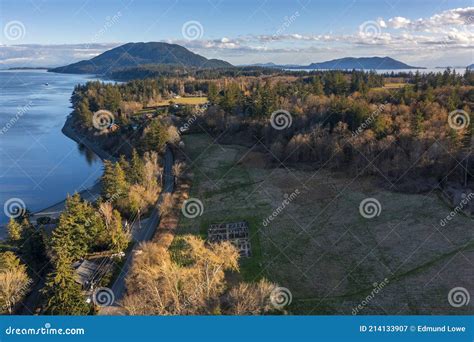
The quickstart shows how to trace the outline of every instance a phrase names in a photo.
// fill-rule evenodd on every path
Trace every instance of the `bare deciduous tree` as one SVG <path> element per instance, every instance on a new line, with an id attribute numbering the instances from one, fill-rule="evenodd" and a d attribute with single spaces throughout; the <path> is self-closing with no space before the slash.
<path id="1" fill-rule="evenodd" d="M 107 229 L 109 229 L 112 221 L 113 219 L 113 208 L 111 203 L 109 202 L 104 202 L 99 204 L 99 211 L 102 216 L 103 216 Z"/>
<path id="2" fill-rule="evenodd" d="M 171 210 L 173 206 L 173 198 L 171 193 L 165 193 L 163 196 L 163 198 L 159 208 L 160 212 L 161 215 L 165 215 L 169 213 Z"/>
<path id="3" fill-rule="evenodd" d="M 153 243 L 143 244 L 141 254 L 137 255 L 134 264 L 131 275 L 127 281 L 128 293 L 124 300 L 123 305 L 128 308 L 130 313 L 167 315 L 168 314 L 207 314 L 212 313 L 219 303 L 219 298 L 225 290 L 224 271 L 229 270 L 238 270 L 238 252 L 230 243 L 206 245 L 202 239 L 189 235 L 178 238 L 176 247 L 170 251 Z M 141 307 L 137 305 L 141 297 Z"/>
<path id="4" fill-rule="evenodd" d="M 11 252 L 4 252 L 0 257 L 0 299 L 1 311 L 12 315 L 15 305 L 20 302 L 27 291 L 31 281 L 27 275 L 25 266 L 21 264 L 18 258 Z"/>
<path id="5" fill-rule="evenodd" d="M 227 297 L 228 303 L 227 313 L 237 315 L 257 315 L 267 313 L 276 309 L 271 303 L 270 297 L 272 292 L 272 290 L 277 286 L 263 279 L 256 283 L 241 283 L 230 290 Z"/>

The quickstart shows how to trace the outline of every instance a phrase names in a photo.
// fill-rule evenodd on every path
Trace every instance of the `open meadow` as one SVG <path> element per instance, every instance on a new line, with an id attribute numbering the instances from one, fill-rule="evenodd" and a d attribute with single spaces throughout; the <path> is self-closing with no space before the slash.
<path id="1" fill-rule="evenodd" d="M 352 178 L 325 170 L 295 170 L 271 160 L 264 146 L 245 147 L 234 145 L 220 145 L 204 134 L 185 136 L 185 152 L 194 176 L 190 196 L 203 201 L 203 215 L 193 219 L 181 217 L 179 232 L 205 235 L 209 224 L 247 220 L 250 224 L 253 256 L 242 261 L 242 274 L 247 281 L 265 277 L 289 289 L 293 297 L 289 311 L 295 314 L 433 314 L 450 312 L 455 309 L 446 301 L 449 290 L 454 287 L 474 283 L 474 275 L 470 271 L 474 254 L 474 233 L 471 219 L 459 214 L 443 228 L 439 221 L 450 214 L 451 209 L 440 198 L 438 193 L 414 194 L 396 193 L 381 189 L 374 178 Z M 364 218 L 359 211 L 359 205 L 365 198 L 375 198 L 380 204 L 379 216 Z M 455 310 L 468 312 L 473 309 L 471 304 Z"/>

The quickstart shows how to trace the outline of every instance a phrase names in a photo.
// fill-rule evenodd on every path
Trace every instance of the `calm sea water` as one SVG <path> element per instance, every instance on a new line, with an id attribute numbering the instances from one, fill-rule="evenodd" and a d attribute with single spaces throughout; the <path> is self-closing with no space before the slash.
<path id="1" fill-rule="evenodd" d="M 101 173 L 102 163 L 96 156 L 62 134 L 61 129 L 67 116 L 72 110 L 69 100 L 75 84 L 87 82 L 91 77 L 80 75 L 72 75 L 49 73 L 45 71 L 0 71 L 0 223 L 5 223 L 8 219 L 4 211 L 4 203 L 13 198 L 22 200 L 30 211 L 37 211 L 62 200 L 65 196 L 92 186 Z"/>

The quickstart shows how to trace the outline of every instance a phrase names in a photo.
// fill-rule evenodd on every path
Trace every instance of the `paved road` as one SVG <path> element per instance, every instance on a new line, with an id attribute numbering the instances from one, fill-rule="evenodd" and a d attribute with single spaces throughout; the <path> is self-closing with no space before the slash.
<path id="1" fill-rule="evenodd" d="M 161 194 L 156 206 L 152 211 L 149 217 L 142 221 L 140 229 L 137 222 L 133 228 L 133 238 L 135 241 L 133 249 L 126 257 L 126 261 L 121 271 L 112 288 L 115 298 L 115 303 L 122 298 L 125 290 L 125 280 L 133 258 L 133 254 L 140 242 L 151 240 L 159 224 L 159 212 L 158 207 L 162 200 L 164 193 L 171 193 L 174 189 L 174 178 L 172 172 L 172 168 L 174 161 L 174 156 L 168 147 L 165 152 L 163 178 L 164 181 L 162 194 Z M 44 278 L 36 284 L 34 289 L 19 313 L 29 315 L 34 314 L 33 309 L 37 305 L 39 298 L 39 291 L 44 285 Z M 49 216 L 53 217 L 60 214 L 64 207 L 64 200 L 40 212 L 33 214 L 36 216 Z M 95 186 L 84 193 L 84 198 L 93 201 L 95 197 L 100 194 L 100 183 L 97 188 Z"/>
<path id="2" fill-rule="evenodd" d="M 135 230 L 133 237 L 135 241 L 132 251 L 126 256 L 126 260 L 119 275 L 113 285 L 112 290 L 114 294 L 115 301 L 114 306 L 119 306 L 118 303 L 123 297 L 125 290 L 125 280 L 132 263 L 134 253 L 137 249 L 140 242 L 151 240 L 160 222 L 159 209 L 158 209 L 164 194 L 173 192 L 174 188 L 174 178 L 172 172 L 172 168 L 174 161 L 174 157 L 169 147 L 165 150 L 164 165 L 163 190 L 157 202 L 157 204 L 147 219 L 142 221 L 141 228 Z"/>

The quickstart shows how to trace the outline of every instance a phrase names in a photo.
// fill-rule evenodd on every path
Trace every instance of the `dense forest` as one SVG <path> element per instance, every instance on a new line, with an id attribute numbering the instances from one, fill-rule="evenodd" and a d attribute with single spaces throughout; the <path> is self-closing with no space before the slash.
<path id="1" fill-rule="evenodd" d="M 356 175 L 373 175 L 387 180 L 391 190 L 421 192 L 451 182 L 465 187 L 470 185 L 474 168 L 472 130 L 474 99 L 474 73 L 467 70 L 463 75 L 448 70 L 443 73 L 380 74 L 357 71 L 348 72 L 334 71 L 305 73 L 280 71 L 262 75 L 241 75 L 213 77 L 189 76 L 148 78 L 117 84 L 94 82 L 76 86 L 71 99 L 73 106 L 72 118 L 75 129 L 92 138 L 114 156 L 115 161 L 104 161 L 101 196 L 95 204 L 85 201 L 77 194 L 69 197 L 52 233 L 48 234 L 42 227 L 50 222 L 37 222 L 41 228 L 37 230 L 29 220 L 28 213 L 10 221 L 8 227 L 11 250 L 0 254 L 0 282 L 14 282 L 15 287 L 3 286 L 3 298 L 17 298 L 3 302 L 3 311 L 11 313 L 43 275 L 46 279 L 42 289 L 41 311 L 50 314 L 89 314 L 94 312 L 94 307 L 84 302 L 81 287 L 75 280 L 73 265 L 89 255 L 98 253 L 119 254 L 127 250 L 131 239 L 130 227 L 123 223 L 134 221 L 154 208 L 161 190 L 162 167 L 159 159 L 167 144 L 179 145 L 181 131 L 176 128 L 187 123 L 186 134 L 204 129 L 222 142 L 256 145 L 272 159 L 276 167 L 283 165 L 316 169 L 323 167 Z M 266 301 L 273 286 L 265 281 L 258 284 L 242 284 L 227 291 L 223 271 L 218 273 L 212 296 L 197 293 L 189 302 L 183 296 L 195 287 L 189 279 L 202 277 L 202 269 L 180 264 L 170 252 L 151 244 L 144 247 L 142 262 L 135 265 L 128 281 L 129 292 L 125 299 L 127 310 L 132 313 L 174 314 L 233 313 L 228 303 L 237 303 L 241 313 L 266 313 L 272 308 L 251 304 Z M 238 271 L 236 252 L 231 248 L 218 250 L 188 236 L 184 242 L 196 265 L 223 259 L 217 255 L 226 255 L 230 263 L 222 266 L 218 261 L 214 267 Z M 185 286 L 175 295 L 172 288 L 167 288 L 161 272 L 147 280 L 147 263 L 155 254 L 160 256 L 156 267 L 172 267 L 180 281 L 189 282 L 189 289 Z M 165 101 L 182 97 L 207 98 L 204 106 L 190 105 L 175 106 Z M 103 110 L 108 111 L 113 118 L 103 130 L 96 127 L 95 116 Z M 161 283 L 166 305 L 156 305 L 154 283 Z"/>
<path id="2" fill-rule="evenodd" d="M 76 87 L 72 99 L 75 117 L 83 128 L 91 129 L 93 113 L 101 108 L 116 113 L 119 121 L 126 127 L 131 117 L 139 110 L 152 106 L 159 101 L 177 96 L 189 96 L 208 95 L 209 107 L 198 121 L 210 131 L 228 138 L 237 135 L 248 141 L 263 143 L 276 159 L 290 163 L 309 163 L 317 167 L 323 166 L 363 174 L 381 174 L 396 183 L 401 177 L 431 177 L 439 183 L 445 175 L 447 180 L 465 181 L 471 178 L 473 159 L 468 157 L 472 146 L 472 125 L 453 127 L 470 119 L 474 101 L 474 72 L 467 70 L 463 75 L 449 69 L 442 73 L 379 74 L 354 70 L 350 72 L 335 71 L 300 73 L 275 71 L 270 75 L 225 77 L 207 79 L 193 76 L 164 78 L 151 78 L 120 84 L 104 84 L 96 81 Z M 275 130 L 271 124 L 271 114 L 281 109 L 289 113 L 292 124 L 282 130 Z M 151 121 L 146 126 L 156 126 L 155 121 L 166 122 L 165 115 Z M 454 121 L 450 124 L 453 111 L 458 111 Z"/>

